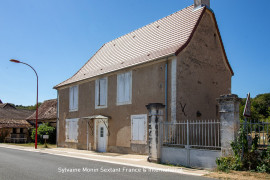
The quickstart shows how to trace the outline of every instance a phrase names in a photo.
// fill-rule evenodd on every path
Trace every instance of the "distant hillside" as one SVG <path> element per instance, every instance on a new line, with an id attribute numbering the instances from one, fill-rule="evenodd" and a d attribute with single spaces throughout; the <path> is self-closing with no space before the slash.
<path id="1" fill-rule="evenodd" d="M 36 105 L 26 106 L 21 105 L 17 105 L 11 104 L 13 105 L 18 109 L 32 110 L 36 110 Z M 42 103 L 38 103 L 38 108 L 41 104 Z"/>

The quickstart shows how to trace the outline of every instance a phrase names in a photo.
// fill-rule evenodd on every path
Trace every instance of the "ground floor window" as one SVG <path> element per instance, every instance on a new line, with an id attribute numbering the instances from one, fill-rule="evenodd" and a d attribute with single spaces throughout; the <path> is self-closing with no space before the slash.
<path id="1" fill-rule="evenodd" d="M 147 116 L 146 114 L 143 114 L 139 115 L 132 115 L 131 118 L 131 139 L 132 137 L 131 141 L 132 143 L 141 144 L 146 144 L 147 142 Z"/>
<path id="2" fill-rule="evenodd" d="M 75 119 L 66 119 L 66 141 L 69 142 L 78 142 L 78 120 L 77 118 Z"/>

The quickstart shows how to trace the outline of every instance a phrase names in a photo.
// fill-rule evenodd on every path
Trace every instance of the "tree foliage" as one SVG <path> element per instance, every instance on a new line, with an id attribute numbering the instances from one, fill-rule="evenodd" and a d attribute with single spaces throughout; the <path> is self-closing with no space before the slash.
<path id="1" fill-rule="evenodd" d="M 265 93 L 267 94 L 260 94 L 255 97 L 256 98 L 251 98 L 251 119 L 257 121 L 266 121 L 270 122 L 270 93 Z M 245 106 L 246 98 L 244 98 L 241 100 L 239 112 L 240 114 L 240 119 L 244 120 L 243 113 Z"/>
<path id="2" fill-rule="evenodd" d="M 245 131 L 243 127 L 241 128 L 240 128 L 238 136 L 235 142 L 232 142 L 231 145 L 233 152 L 233 156 L 225 157 L 221 157 L 216 159 L 217 167 L 218 170 L 227 172 L 231 170 L 252 171 L 263 172 L 270 173 L 270 145 L 266 148 L 259 148 L 259 136 L 257 135 L 253 138 L 251 148 L 249 148 L 247 137 L 247 131 Z M 268 143 L 270 143 L 270 135 L 268 135 L 267 138 Z"/>
<path id="3" fill-rule="evenodd" d="M 48 125 L 48 123 L 44 123 L 40 125 L 39 124 L 37 134 L 38 142 L 43 143 L 44 143 L 43 135 L 49 135 L 49 139 L 47 141 L 48 143 L 55 144 L 56 142 L 56 129 L 53 127 Z M 35 134 L 36 130 L 34 128 L 31 135 L 32 140 L 34 141 L 35 139 Z"/>
<path id="4" fill-rule="evenodd" d="M 16 105 L 12 104 L 18 109 L 22 109 L 29 110 L 36 110 L 36 104 L 34 105 L 26 106 L 20 105 Z M 38 107 L 43 103 L 41 103 L 39 101 L 38 106 Z"/>

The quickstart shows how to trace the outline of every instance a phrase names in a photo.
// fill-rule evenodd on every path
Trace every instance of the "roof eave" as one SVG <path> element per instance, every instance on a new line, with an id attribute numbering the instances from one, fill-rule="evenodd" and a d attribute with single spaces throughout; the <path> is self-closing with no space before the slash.
<path id="1" fill-rule="evenodd" d="M 152 63 L 155 61 L 157 61 L 170 57 L 175 56 L 175 53 L 170 53 L 170 54 L 154 59 L 151 60 L 140 64 L 135 64 L 131 66 L 126 67 L 121 69 L 118 69 L 113 71 L 107 72 L 103 74 L 100 74 L 95 76 L 80 80 L 72 82 L 67 84 L 62 85 L 58 86 L 60 85 L 57 85 L 52 88 L 57 90 L 61 88 L 66 86 L 70 86 L 72 84 L 78 83 L 80 82 L 94 78 L 95 78 L 102 75 L 114 73 L 118 71 L 123 70 L 130 68 L 137 67 L 135 66 L 140 66 L 145 64 Z"/>

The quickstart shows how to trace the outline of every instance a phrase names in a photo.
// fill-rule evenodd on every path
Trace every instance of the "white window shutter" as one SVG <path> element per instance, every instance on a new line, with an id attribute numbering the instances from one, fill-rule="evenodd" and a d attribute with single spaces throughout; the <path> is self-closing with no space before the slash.
<path id="1" fill-rule="evenodd" d="M 144 131 L 145 133 L 144 124 L 144 119 L 139 119 L 138 123 L 139 121 L 138 125 L 139 123 L 138 128 L 139 126 L 138 131 L 138 137 L 139 135 L 138 140 L 143 141 L 144 139 Z"/>
<path id="2" fill-rule="evenodd" d="M 99 80 L 96 80 L 95 83 L 95 105 L 98 106 L 99 104 Z"/>
<path id="3" fill-rule="evenodd" d="M 139 140 L 139 130 L 138 132 L 139 125 L 139 121 L 138 120 L 140 119 L 134 118 L 133 121 L 133 140 Z"/>
<path id="4" fill-rule="evenodd" d="M 73 121 L 70 121 L 69 124 L 69 139 L 72 140 L 73 140 Z"/>
<path id="5" fill-rule="evenodd" d="M 72 110 L 73 108 L 73 87 L 70 87 L 69 90 L 69 109 Z"/>
<path id="6" fill-rule="evenodd" d="M 73 106 L 74 104 L 73 109 L 78 109 L 78 86 L 74 86 L 74 99 Z"/>
<path id="7" fill-rule="evenodd" d="M 130 94 L 131 90 L 130 92 L 131 88 L 130 90 L 131 86 L 130 87 L 131 83 L 131 74 L 132 73 L 128 72 L 123 75 L 125 75 L 124 82 L 125 80 L 124 86 L 125 84 L 124 91 L 125 91 L 124 94 L 124 100 L 125 102 L 129 102 L 130 100 L 131 95 Z"/>
<path id="8" fill-rule="evenodd" d="M 74 123 L 74 131 L 73 136 L 74 136 L 73 138 L 76 142 L 78 138 L 78 120 L 75 120 Z"/>
<path id="9" fill-rule="evenodd" d="M 105 106 L 106 104 L 106 93 L 107 95 L 106 90 L 106 86 L 107 82 L 106 84 L 106 79 L 101 79 L 99 80 L 100 82 L 100 104 L 101 106 Z"/>
<path id="10" fill-rule="evenodd" d="M 105 94 L 104 93 L 105 100 L 105 104 L 107 107 L 107 101 L 108 87 L 108 80 L 106 77 L 105 82 L 105 90 L 104 88 Z"/>
<path id="11" fill-rule="evenodd" d="M 68 141 L 69 137 L 69 122 L 70 121 L 66 120 L 66 138 Z"/>
<path id="12" fill-rule="evenodd" d="M 71 141 L 77 141 L 78 139 L 78 119 L 66 119 L 66 140 Z"/>
<path id="13" fill-rule="evenodd" d="M 123 101 L 124 103 L 124 74 L 120 74 L 119 76 L 118 74 L 118 97 L 117 95 L 118 99 L 118 102 L 122 103 Z"/>

